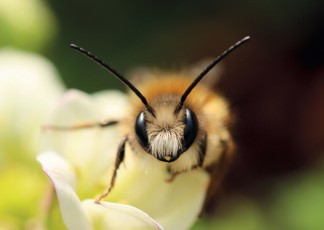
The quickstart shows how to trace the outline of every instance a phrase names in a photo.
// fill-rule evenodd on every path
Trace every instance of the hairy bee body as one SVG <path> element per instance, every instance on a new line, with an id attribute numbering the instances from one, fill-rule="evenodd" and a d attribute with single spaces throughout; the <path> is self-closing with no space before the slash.
<path id="1" fill-rule="evenodd" d="M 110 185 L 104 194 L 97 198 L 97 203 L 109 194 L 115 183 L 119 166 L 124 161 L 126 144 L 129 144 L 134 153 L 145 162 L 163 167 L 171 174 L 171 179 L 181 173 L 197 168 L 208 168 L 213 164 L 212 174 L 218 178 L 216 183 L 210 185 L 209 192 L 215 190 L 227 169 L 227 165 L 230 161 L 234 145 L 229 130 L 230 114 L 227 102 L 218 92 L 213 91 L 210 85 L 198 84 L 216 65 L 230 53 L 250 39 L 248 36 L 237 42 L 226 50 L 209 64 L 193 79 L 182 73 L 162 73 L 146 74 L 145 78 L 139 83 L 137 88 L 114 69 L 98 57 L 79 46 L 71 44 L 72 48 L 84 54 L 106 69 L 121 81 L 134 93 L 131 97 L 131 106 L 128 112 L 128 117 L 119 121 L 105 121 L 97 123 L 67 127 L 49 126 L 53 129 L 63 130 L 96 127 L 108 127 L 115 124 L 120 123 L 123 129 L 123 135 L 116 155 L 116 159 Z"/>
<path id="2" fill-rule="evenodd" d="M 229 107 L 227 102 L 218 92 L 203 84 L 199 84 L 188 97 L 183 107 L 188 108 L 195 113 L 198 123 L 198 132 L 193 142 L 189 148 L 183 152 L 179 158 L 171 162 L 158 161 L 156 158 L 160 155 L 167 154 L 168 151 L 175 154 L 178 149 L 183 147 L 181 141 L 184 134 L 184 109 L 180 110 L 179 114 L 175 115 L 174 111 L 179 101 L 182 94 L 191 83 L 192 79 L 184 74 L 166 73 L 155 73 L 154 76 L 146 77 L 144 82 L 140 82 L 138 89 L 145 95 L 148 102 L 156 113 L 156 117 L 152 117 L 148 112 L 146 115 L 146 128 L 150 145 L 150 154 L 142 147 L 134 130 L 134 125 L 136 122 L 136 118 L 145 108 L 143 104 L 131 93 L 131 102 L 130 115 L 122 124 L 124 128 L 124 135 L 128 137 L 128 141 L 134 153 L 146 162 L 151 161 L 156 161 L 152 164 L 159 164 L 174 174 L 188 171 L 195 168 L 201 167 L 205 168 L 216 163 L 221 159 L 223 154 L 231 154 L 231 151 L 226 151 L 230 146 L 234 145 L 228 128 L 230 119 Z"/>

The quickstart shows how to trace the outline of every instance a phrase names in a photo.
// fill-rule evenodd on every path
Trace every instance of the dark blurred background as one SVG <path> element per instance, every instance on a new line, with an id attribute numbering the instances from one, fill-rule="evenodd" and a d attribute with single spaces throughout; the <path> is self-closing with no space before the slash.
<path id="1" fill-rule="evenodd" d="M 52 0 L 47 2 L 57 21 L 58 27 L 55 39 L 40 51 L 56 65 L 66 85 L 70 88 L 77 88 L 87 92 L 91 92 L 111 88 L 123 88 L 121 83 L 95 64 L 68 47 L 69 43 L 75 43 L 88 49 L 104 59 L 121 73 L 125 73 L 138 66 L 173 68 L 191 64 L 208 57 L 215 57 L 236 41 L 247 35 L 252 37 L 251 41 L 225 60 L 225 72 L 217 88 L 222 91 L 230 101 L 237 118 L 234 134 L 238 147 L 237 155 L 231 171 L 225 182 L 223 200 L 238 194 L 261 201 L 276 182 L 284 181 L 288 177 L 315 168 L 323 161 L 324 147 L 324 12 L 323 1 L 317 0 L 229 1 L 167 1 L 92 1 L 86 0 L 56 1 Z"/>

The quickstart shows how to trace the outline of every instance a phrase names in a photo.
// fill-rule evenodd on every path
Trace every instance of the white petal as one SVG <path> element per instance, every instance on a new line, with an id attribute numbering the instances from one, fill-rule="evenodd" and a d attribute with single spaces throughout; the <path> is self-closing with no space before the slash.
<path id="1" fill-rule="evenodd" d="M 88 215 L 82 205 L 77 195 L 74 190 L 75 185 L 76 181 L 73 169 L 69 163 L 65 161 L 62 157 L 53 152 L 48 151 L 41 154 L 37 157 L 38 161 L 41 163 L 43 170 L 51 180 L 54 186 L 59 202 L 59 204 L 63 219 L 65 224 L 69 230 L 88 230 L 92 229 L 91 221 Z"/>
<path id="2" fill-rule="evenodd" d="M 63 96 L 59 99 L 55 109 L 49 120 L 51 122 L 55 122 L 55 125 L 65 126 L 78 123 L 88 122 L 92 122 L 100 119 L 96 106 L 91 98 L 88 94 L 78 90 L 72 89 L 65 92 Z"/>
<path id="3" fill-rule="evenodd" d="M 101 183 L 101 178 L 105 176 L 107 171 L 111 166 L 115 160 L 119 138 L 119 131 L 117 126 L 113 126 L 106 128 L 98 128 L 98 127 L 79 130 L 59 131 L 48 130 L 44 136 L 43 141 L 43 149 L 53 149 L 63 155 L 71 164 L 77 168 L 80 181 L 79 188 L 83 191 L 82 195 L 87 194 L 91 195 L 91 191 L 99 183 Z M 96 106 L 96 101 L 91 98 L 88 94 L 75 90 L 69 90 L 63 97 L 48 123 L 52 125 L 65 126 L 69 126 L 99 122 L 102 118 L 99 106 Z"/>
<path id="4" fill-rule="evenodd" d="M 14 140 L 13 146 L 22 148 L 21 152 L 29 152 L 35 156 L 35 152 L 37 152 L 40 129 L 41 125 L 55 103 L 61 95 L 63 91 L 63 87 L 58 74 L 54 66 L 46 59 L 38 55 L 26 52 L 22 52 L 14 49 L 1 49 L 0 53 L 0 141 L 0 146 L 6 146 Z M 3 132 L 6 135 L 1 135 Z M 1 144 L 2 142 L 7 144 Z"/>
<path id="5" fill-rule="evenodd" d="M 108 91 L 103 91 L 96 93 L 92 95 L 93 99 L 96 101 L 96 105 L 100 110 L 101 116 L 106 119 L 119 120 L 120 120 L 127 116 L 128 114 L 129 100 L 127 94 L 117 90 L 106 90 Z"/>
<path id="6" fill-rule="evenodd" d="M 151 170 L 147 172 L 140 167 L 140 163 L 135 161 L 134 167 L 127 161 L 121 167 L 118 173 L 116 185 L 108 197 L 108 201 L 121 202 L 134 206 L 146 212 L 166 229 L 188 229 L 196 220 L 202 209 L 209 181 L 209 175 L 202 170 L 195 170 L 181 174 L 171 183 L 166 182 L 167 177 L 165 173 L 156 167 L 154 172 Z M 129 155 L 125 155 L 126 159 L 132 157 Z"/>
<path id="7" fill-rule="evenodd" d="M 115 203 L 103 202 L 100 204 L 95 204 L 93 200 L 86 200 L 82 202 L 82 204 L 89 214 L 93 220 L 93 224 L 96 229 L 120 229 L 126 230 L 128 229 L 133 230 L 140 229 L 138 230 L 153 229 L 162 229 L 162 227 L 147 214 L 140 210 L 132 206 Z"/>

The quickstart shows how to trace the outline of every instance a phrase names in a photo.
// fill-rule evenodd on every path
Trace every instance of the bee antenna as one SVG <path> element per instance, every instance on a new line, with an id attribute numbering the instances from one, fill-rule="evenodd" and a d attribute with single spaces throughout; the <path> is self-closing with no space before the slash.
<path id="1" fill-rule="evenodd" d="M 250 38 L 251 37 L 247 36 L 237 42 L 226 50 L 220 55 L 203 70 L 196 78 L 186 90 L 182 95 L 178 105 L 177 106 L 175 110 L 175 114 L 177 114 L 181 109 L 187 97 L 196 86 L 203 78 L 212 68 L 226 57 L 226 56 L 239 47 L 249 40 Z"/>
<path id="2" fill-rule="evenodd" d="M 146 99 L 138 89 L 124 77 L 114 69 L 111 67 L 101 59 L 95 55 L 81 47 L 78 46 L 74 44 L 70 44 L 70 47 L 80 52 L 88 57 L 107 70 L 111 73 L 121 81 L 137 95 L 145 106 L 148 111 L 155 117 L 154 111 L 152 107 L 149 104 Z"/>

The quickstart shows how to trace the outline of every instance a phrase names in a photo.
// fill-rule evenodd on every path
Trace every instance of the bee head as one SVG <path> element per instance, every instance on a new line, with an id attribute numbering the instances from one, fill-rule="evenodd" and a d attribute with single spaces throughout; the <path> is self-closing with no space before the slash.
<path id="1" fill-rule="evenodd" d="M 176 160 L 192 145 L 196 138 L 199 129 L 197 117 L 193 111 L 185 105 L 186 98 L 196 86 L 214 66 L 226 57 L 230 53 L 250 39 L 250 37 L 245 37 L 230 47 L 226 50 L 206 67 L 195 79 L 189 86 L 181 96 L 167 95 L 156 98 L 149 103 L 144 96 L 138 89 L 119 73 L 109 65 L 95 55 L 91 53 L 83 48 L 73 44 L 70 46 L 90 58 L 110 72 L 126 85 L 129 89 L 133 91 L 142 102 L 145 108 L 143 111 L 138 114 L 135 123 L 135 132 L 138 140 L 142 147 L 149 153 L 161 161 L 172 162 Z"/>
<path id="2" fill-rule="evenodd" d="M 168 162 L 172 162 L 178 159 L 192 144 L 196 138 L 199 129 L 197 117 L 193 111 L 189 108 L 183 108 L 177 112 L 175 109 L 179 100 L 178 96 L 166 95 L 156 98 L 150 103 L 155 112 L 155 116 L 146 110 L 139 113 L 135 122 L 135 130 L 138 142 L 140 143 L 144 150 L 161 161 Z"/>

